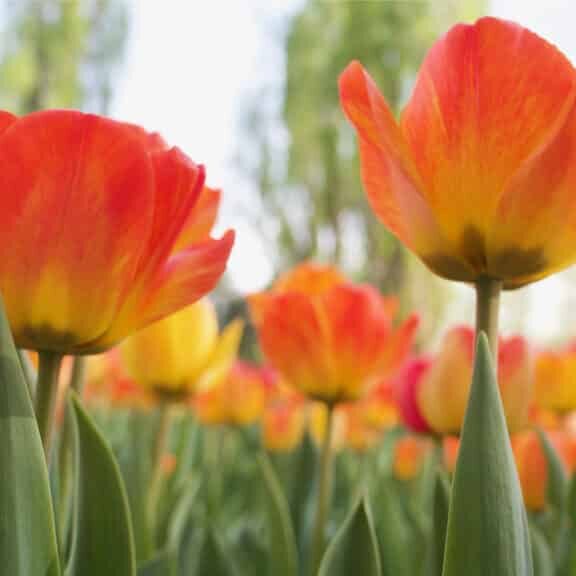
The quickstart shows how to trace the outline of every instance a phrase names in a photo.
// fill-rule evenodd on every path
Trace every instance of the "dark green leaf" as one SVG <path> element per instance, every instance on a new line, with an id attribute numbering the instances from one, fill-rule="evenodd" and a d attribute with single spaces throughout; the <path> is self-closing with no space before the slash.
<path id="1" fill-rule="evenodd" d="M 27 387 L 9 329 L 3 306 L 0 302 L 0 573 L 12 576 L 57 576 L 61 573 L 47 469 L 43 449 Z"/>
<path id="2" fill-rule="evenodd" d="M 237 573 L 232 562 L 226 554 L 212 529 L 208 528 L 206 532 L 203 543 L 200 549 L 200 553 L 196 570 L 196 576 L 237 576 Z"/>
<path id="3" fill-rule="evenodd" d="M 297 576 L 298 572 L 297 563 L 297 551 L 290 513 L 287 501 L 271 464 L 265 456 L 261 455 L 258 457 L 259 469 L 267 495 L 267 508 L 268 518 L 267 531 L 269 539 L 269 549 L 271 560 L 270 573 L 279 576 Z"/>
<path id="4" fill-rule="evenodd" d="M 75 395 L 71 393 L 72 403 L 76 420 L 77 441 L 76 452 L 76 482 L 74 539 L 70 565 L 67 569 L 68 576 L 131 576 L 136 573 L 134 544 L 127 498 L 119 470 L 111 451 Z"/>
<path id="5" fill-rule="evenodd" d="M 361 499 L 338 531 L 328 547 L 321 564 L 318 576 L 349 576 L 355 574 L 365 576 L 382 576 L 377 542 L 367 500 Z"/>
<path id="6" fill-rule="evenodd" d="M 463 427 L 458 459 L 452 488 L 444 564 L 443 576 L 531 576 L 533 572 L 529 537 L 522 495 L 488 343 L 485 335 L 481 334 L 478 341 L 470 397 Z"/>
<path id="7" fill-rule="evenodd" d="M 441 470 L 437 470 L 437 474 L 434 489 L 433 523 L 432 534 L 431 552 L 429 576 L 442 576 L 442 571 L 448 521 L 450 490 L 449 481 L 446 476 Z"/>

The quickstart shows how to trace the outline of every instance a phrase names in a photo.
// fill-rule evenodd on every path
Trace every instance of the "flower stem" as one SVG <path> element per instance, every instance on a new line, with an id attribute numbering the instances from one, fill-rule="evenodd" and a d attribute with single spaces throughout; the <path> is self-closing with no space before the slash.
<path id="1" fill-rule="evenodd" d="M 480 277 L 476 283 L 476 337 L 483 331 L 487 337 L 495 364 L 497 360 L 498 344 L 498 322 L 500 295 L 502 288 L 502 281 L 485 277 Z"/>
<path id="2" fill-rule="evenodd" d="M 164 479 L 163 474 L 162 461 L 167 445 L 170 431 L 172 411 L 170 402 L 160 402 L 158 407 L 159 413 L 159 418 L 155 434 L 153 452 L 153 472 L 149 488 L 148 503 L 148 520 L 150 533 L 152 536 L 152 541 L 156 543 L 158 516 L 162 484 Z"/>
<path id="3" fill-rule="evenodd" d="M 331 404 L 326 404 L 326 426 L 320 456 L 317 498 L 317 504 L 312 545 L 313 574 L 317 574 L 322 560 L 325 546 L 325 531 L 330 501 L 332 478 L 332 443 L 334 423 L 334 406 Z"/>
<path id="4" fill-rule="evenodd" d="M 39 362 L 37 383 L 36 388 L 35 409 L 37 422 L 47 460 L 49 458 L 54 422 L 58 384 L 62 355 L 51 352 L 39 352 Z"/>

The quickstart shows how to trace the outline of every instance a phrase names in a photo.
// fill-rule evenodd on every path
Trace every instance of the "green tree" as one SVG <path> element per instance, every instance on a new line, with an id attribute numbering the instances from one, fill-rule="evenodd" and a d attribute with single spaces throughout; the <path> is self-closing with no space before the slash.
<path id="1" fill-rule="evenodd" d="M 109 106 L 113 77 L 124 50 L 127 25 L 127 11 L 123 0 L 4 0 L 1 9 L 3 14 L 2 39 L 0 46 L 0 106 L 20 114 L 43 108 L 64 107 L 85 109 L 105 113 Z"/>

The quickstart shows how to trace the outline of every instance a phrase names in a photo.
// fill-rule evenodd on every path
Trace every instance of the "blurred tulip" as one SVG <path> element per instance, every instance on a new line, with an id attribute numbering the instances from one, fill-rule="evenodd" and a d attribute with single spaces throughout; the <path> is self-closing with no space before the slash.
<path id="1" fill-rule="evenodd" d="M 264 353 L 272 364 L 286 379 L 288 383 L 311 398 L 331 404 L 358 399 L 362 396 L 383 376 L 392 372 L 400 365 L 410 348 L 417 325 L 417 318 L 412 316 L 396 330 L 392 325 L 392 315 L 397 303 L 394 299 L 384 299 L 372 286 L 350 284 L 332 267 L 304 263 L 280 278 L 271 290 L 250 297 L 250 307 Z"/>
<path id="2" fill-rule="evenodd" d="M 0 116 L 1 199 L 0 210 L 0 286 L 16 342 L 19 347 L 59 353 L 95 353 L 109 348 L 130 334 L 187 306 L 213 289 L 223 272 L 233 243 L 234 235 L 230 231 L 220 240 L 204 239 L 198 243 L 182 245 L 178 252 L 173 249 L 186 222 L 192 219 L 204 181 L 204 171 L 176 148 L 169 149 L 159 136 L 147 133 L 138 127 L 97 116 L 73 111 L 52 110 L 37 112 L 18 118 L 5 113 Z"/>
<path id="3" fill-rule="evenodd" d="M 474 282 L 481 278 L 502 280 L 505 288 L 513 288 L 535 281 L 572 264 L 576 259 L 576 198 L 572 192 L 576 186 L 576 73 L 568 60 L 554 46 L 517 24 L 493 18 L 482 18 L 472 25 L 456 25 L 432 47 L 422 66 L 411 98 L 398 123 L 372 79 L 357 61 L 350 64 L 340 78 L 341 103 L 359 138 L 363 183 L 373 208 L 388 229 L 419 256 L 432 271 L 451 280 Z"/>
<path id="4" fill-rule="evenodd" d="M 445 436 L 443 439 L 443 458 L 444 464 L 447 470 L 452 474 L 454 473 L 456 465 L 458 455 L 459 443 L 460 442 L 459 437 L 453 436 Z"/>
<path id="5" fill-rule="evenodd" d="M 409 481 L 415 479 L 419 474 L 423 464 L 424 460 L 432 445 L 428 439 L 412 435 L 405 435 L 398 439 L 395 444 L 394 449 L 393 472 L 396 479 L 403 481 Z"/>
<path id="6" fill-rule="evenodd" d="M 535 404 L 539 407 L 563 413 L 576 410 L 576 349 L 573 345 L 561 350 L 543 350 L 537 354 L 535 365 Z"/>
<path id="7" fill-rule="evenodd" d="M 222 425 L 245 426 L 257 422 L 261 417 L 264 411 L 269 384 L 270 374 L 269 369 L 256 366 L 237 360 L 229 373 L 222 381 L 212 388 L 200 392 L 194 396 L 193 401 L 194 410 L 199 421 L 204 424 L 213 425 Z"/>
<path id="8" fill-rule="evenodd" d="M 219 335 L 217 315 L 213 305 L 208 299 L 203 299 L 179 312 L 147 327 L 124 341 L 120 348 L 124 365 L 127 372 L 136 382 L 148 389 L 158 393 L 180 395 L 216 386 L 226 378 L 235 360 L 242 333 L 242 322 L 236 321 L 231 323 Z"/>
<path id="9" fill-rule="evenodd" d="M 525 503 L 528 510 L 539 511 L 546 508 L 548 483 L 548 464 L 538 435 L 534 430 L 515 435 L 512 439 L 512 444 Z M 548 432 L 547 436 L 565 468 L 566 472 L 570 474 L 574 471 L 575 460 L 574 455 L 574 439 L 569 435 L 561 431 Z"/>
<path id="10" fill-rule="evenodd" d="M 345 437 L 346 431 L 345 416 L 343 412 L 340 408 L 328 408 L 323 402 L 310 402 L 307 407 L 307 423 L 311 438 L 316 446 L 322 447 L 326 439 L 328 416 L 329 409 L 332 413 L 332 422 L 330 452 L 343 450 L 345 443 Z"/>
<path id="11" fill-rule="evenodd" d="M 408 419 L 408 425 L 420 431 L 426 431 L 426 427 L 438 434 L 458 434 L 464 419 L 471 384 L 474 341 L 474 332 L 470 327 L 460 326 L 449 331 L 444 338 L 440 352 L 432 360 L 421 362 L 405 373 L 399 385 L 404 417 Z M 499 385 L 509 430 L 512 433 L 521 429 L 527 422 L 533 382 L 533 369 L 532 356 L 526 341 L 519 336 L 501 340 L 499 347 L 498 376 Z"/>
<path id="12" fill-rule="evenodd" d="M 267 406 L 262 418 L 262 435 L 264 447 L 271 452 L 289 452 L 295 450 L 300 443 L 304 432 L 304 402 L 300 399 L 293 398 L 284 400 L 273 401 Z"/>
<path id="13" fill-rule="evenodd" d="M 108 407 L 124 409 L 143 408 L 150 408 L 154 402 L 153 397 L 149 394 L 131 378 L 127 375 L 121 361 L 119 352 L 116 348 L 106 353 L 87 357 L 86 366 L 85 382 L 82 392 L 83 401 L 90 405 L 100 405 Z"/>

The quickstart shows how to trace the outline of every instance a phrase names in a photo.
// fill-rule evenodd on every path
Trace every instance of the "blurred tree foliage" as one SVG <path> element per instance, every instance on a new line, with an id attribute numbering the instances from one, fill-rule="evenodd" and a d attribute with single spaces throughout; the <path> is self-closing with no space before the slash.
<path id="1" fill-rule="evenodd" d="M 370 71 L 390 104 L 397 111 L 407 98 L 416 73 L 427 49 L 435 39 L 456 21 L 473 19 L 483 13 L 484 0 L 352 0 L 344 1 L 308 0 L 293 18 L 285 36 L 285 78 L 281 118 L 274 119 L 265 103 L 269 94 L 263 94 L 247 112 L 246 124 L 256 144 L 250 153 L 256 152 L 259 161 L 250 160 L 268 218 L 276 222 L 277 265 L 279 270 L 305 258 L 316 258 L 340 265 L 355 277 L 372 282 L 386 292 L 403 290 L 415 266 L 411 265 L 407 253 L 376 219 L 368 205 L 361 187 L 355 137 L 340 108 L 337 83 L 338 76 L 351 60 L 358 59 Z M 285 129 L 285 146 L 270 125 L 279 120 Z"/>
<path id="2" fill-rule="evenodd" d="M 0 0 L 1 31 L 0 52 L 0 106 L 20 114 L 43 108 L 79 108 L 101 113 L 108 111 L 111 95 L 111 89 L 115 69 L 123 54 L 127 28 L 127 10 L 124 0 Z"/>

